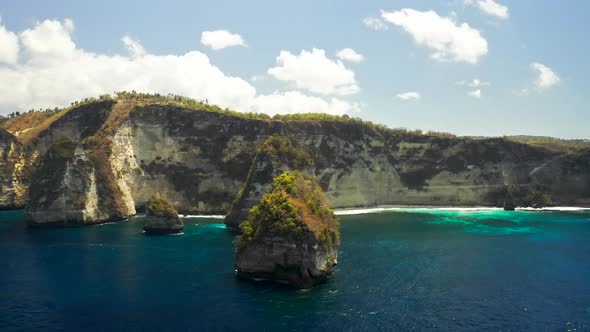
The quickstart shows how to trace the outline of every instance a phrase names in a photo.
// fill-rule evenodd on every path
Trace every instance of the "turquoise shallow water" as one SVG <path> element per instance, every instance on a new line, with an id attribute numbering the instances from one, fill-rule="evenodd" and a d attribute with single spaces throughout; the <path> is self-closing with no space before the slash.
<path id="1" fill-rule="evenodd" d="M 341 217 L 342 246 L 336 274 L 327 282 L 309 291 L 297 291 L 269 283 L 253 283 L 236 280 L 233 275 L 232 236 L 217 219 L 187 218 L 185 234 L 177 236 L 147 237 L 141 233 L 141 217 L 128 222 L 80 228 L 30 229 L 24 226 L 22 211 L 0 212 L 0 331 L 44 330 L 129 331 L 192 330 L 378 330 L 502 331 L 590 330 L 590 212 L 512 212 L 496 211 L 474 212 L 413 210 Z"/>

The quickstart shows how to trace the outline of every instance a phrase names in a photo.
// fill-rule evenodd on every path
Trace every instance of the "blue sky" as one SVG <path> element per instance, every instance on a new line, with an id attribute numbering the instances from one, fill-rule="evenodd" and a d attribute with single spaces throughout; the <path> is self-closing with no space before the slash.
<path id="1" fill-rule="evenodd" d="M 590 66 L 587 61 L 590 45 L 586 40 L 590 25 L 584 14 L 590 10 L 590 3 L 583 1 L 479 0 L 431 1 L 305 1 L 288 2 L 266 1 L 171 1 L 161 2 L 104 0 L 100 2 L 0 0 L 1 24 L 5 38 L 0 33 L 0 114 L 30 108 L 62 106 L 84 95 L 127 89 L 172 92 L 209 100 L 237 110 L 276 113 L 310 111 L 325 111 L 338 114 L 347 113 L 390 126 L 445 131 L 463 135 L 531 134 L 571 138 L 590 138 L 590 115 L 587 106 Z M 225 30 L 242 38 L 244 44 L 216 50 L 202 43 L 202 32 Z M 361 63 L 339 58 L 337 52 L 348 47 L 364 57 Z M 387 30 L 375 30 L 364 23 L 367 18 L 379 20 Z M 8 43 L 17 39 L 18 53 L 11 53 Z M 134 44 L 141 53 L 130 52 Z M 127 45 L 122 40 L 123 36 L 129 36 Z M 500 7 L 485 7 L 492 2 Z M 541 83 L 541 68 L 546 69 Z"/>

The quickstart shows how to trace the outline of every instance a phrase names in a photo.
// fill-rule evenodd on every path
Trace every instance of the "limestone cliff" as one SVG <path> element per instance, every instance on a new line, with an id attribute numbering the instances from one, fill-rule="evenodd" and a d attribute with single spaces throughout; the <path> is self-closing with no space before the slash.
<path id="1" fill-rule="evenodd" d="M 116 164 L 113 157 L 112 127 L 121 114 L 111 99 L 81 106 L 72 110 L 53 123 L 36 138 L 38 146 L 48 147 L 33 178 L 30 188 L 30 204 L 25 211 L 32 224 L 89 224 L 123 219 L 135 214 L 135 206 L 130 197 L 121 186 L 120 176 L 116 172 Z"/>
<path id="2" fill-rule="evenodd" d="M 257 205 L 252 208 L 246 221 L 241 224 L 242 234 L 236 240 L 235 266 L 237 275 L 242 278 L 257 279 L 266 279 L 288 284 L 300 288 L 309 288 L 322 281 L 331 274 L 333 268 L 337 263 L 339 245 L 340 245 L 338 222 L 332 211 L 327 206 L 327 202 L 319 185 L 314 177 L 306 177 L 297 171 L 285 172 L 275 178 L 270 188 Z"/>
<path id="3" fill-rule="evenodd" d="M 579 152 L 562 154 L 535 168 L 531 173 L 531 179 L 533 184 L 538 184 L 546 187 L 551 194 L 555 203 L 559 205 L 590 206 L 590 168 L 590 148 Z"/>
<path id="4" fill-rule="evenodd" d="M 576 152 L 569 154 L 500 138 L 480 139 L 460 138 L 447 135 L 428 135 L 386 128 L 355 119 L 322 115 L 268 117 L 237 113 L 181 98 L 163 98 L 158 96 L 124 95 L 116 98 L 95 101 L 72 107 L 49 118 L 30 141 L 39 160 L 39 167 L 30 185 L 31 201 L 27 211 L 33 222 L 63 222 L 64 211 L 77 211 L 69 222 L 86 223 L 122 219 L 134 214 L 136 208 L 143 208 L 154 191 L 161 193 L 182 213 L 226 214 L 230 209 L 239 216 L 227 220 L 240 220 L 269 182 L 261 177 L 250 182 L 243 205 L 234 211 L 230 208 L 237 194 L 247 181 L 249 172 L 270 178 L 280 170 L 292 169 L 287 165 L 268 168 L 273 162 L 262 154 L 252 163 L 264 141 L 274 133 L 288 138 L 293 145 L 303 150 L 312 161 L 306 172 L 316 175 L 331 207 L 338 208 L 395 204 L 468 206 L 473 205 L 502 206 L 507 186 L 544 188 L 561 205 L 590 204 L 589 153 Z M 72 142 L 73 152 L 57 156 L 54 149 L 64 142 Z M 65 198 L 72 196 L 66 192 L 81 193 L 77 200 Z M 90 202 L 76 206 L 76 202 Z M 86 181 L 73 181 L 77 177 Z"/>
<path id="5" fill-rule="evenodd" d="M 5 209 L 22 208 L 25 204 L 27 200 L 27 182 L 30 175 L 30 165 L 25 148 L 13 135 L 0 128 L 0 209 Z"/>

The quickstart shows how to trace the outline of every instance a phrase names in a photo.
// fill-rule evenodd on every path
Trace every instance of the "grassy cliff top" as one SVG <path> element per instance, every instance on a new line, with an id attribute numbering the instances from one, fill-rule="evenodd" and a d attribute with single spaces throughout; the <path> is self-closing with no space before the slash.
<path id="1" fill-rule="evenodd" d="M 347 115 L 333 115 L 321 113 L 305 113 L 278 115 L 270 116 L 266 114 L 237 112 L 211 104 L 206 100 L 197 100 L 177 95 L 167 94 L 169 95 L 121 91 L 113 95 L 102 95 L 97 98 L 86 98 L 82 100 L 72 102 L 67 108 L 39 111 L 32 110 L 28 112 L 0 120 L 0 128 L 6 130 L 15 136 L 23 143 L 28 143 L 65 114 L 82 106 L 111 100 L 127 113 L 133 109 L 149 106 L 169 106 L 206 112 L 210 112 L 238 118 L 272 122 L 292 122 L 303 123 L 326 122 L 359 125 L 367 129 L 377 131 L 386 135 L 400 135 L 418 137 L 431 137 L 449 139 L 457 138 L 464 140 L 496 139 L 510 141 L 551 150 L 555 152 L 570 152 L 590 148 L 590 140 L 567 140 L 549 137 L 535 136 L 508 136 L 501 138 L 477 137 L 461 137 L 445 132 L 410 130 L 403 128 L 391 128 L 355 117 Z"/>
<path id="2" fill-rule="evenodd" d="M 276 177 L 271 188 L 268 193 L 264 195 L 259 204 L 251 209 L 248 219 L 239 226 L 243 233 L 238 238 L 239 248 L 249 242 L 267 236 L 289 236 L 297 238 L 307 232 L 313 233 L 322 245 L 331 247 L 339 244 L 339 236 L 338 221 L 333 212 L 327 205 L 325 195 L 315 178 L 306 177 L 298 171 L 284 173 Z"/>
<path id="3" fill-rule="evenodd" d="M 82 100 L 73 102 L 67 107 L 60 109 L 56 108 L 52 110 L 37 111 L 33 110 L 0 121 L 0 128 L 5 129 L 17 137 L 23 143 L 29 142 L 61 117 L 71 111 L 91 104 L 104 102 L 109 100 L 127 110 L 149 106 L 168 106 L 214 113 L 238 118 L 274 122 L 332 122 L 361 125 L 369 129 L 393 134 L 410 135 L 421 135 L 451 138 L 456 136 L 442 132 L 423 132 L 419 130 L 409 130 L 402 128 L 391 129 L 386 126 L 346 115 L 333 115 L 321 113 L 308 113 L 290 114 L 270 116 L 263 113 L 246 113 L 234 111 L 211 104 L 206 100 L 201 101 L 177 95 L 170 94 L 166 95 L 122 91 L 112 95 L 102 95 L 97 98 L 86 98 Z"/>
<path id="4" fill-rule="evenodd" d="M 542 136 L 514 135 L 516 136 L 505 136 L 505 138 L 512 141 L 545 148 L 551 150 L 559 152 L 577 152 L 586 149 L 590 149 L 590 140 L 586 139 L 564 139 Z"/>

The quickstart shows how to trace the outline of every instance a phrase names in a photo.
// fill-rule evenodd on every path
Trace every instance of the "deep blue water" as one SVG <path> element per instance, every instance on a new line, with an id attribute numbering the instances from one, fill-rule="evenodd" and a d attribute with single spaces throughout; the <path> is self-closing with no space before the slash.
<path id="1" fill-rule="evenodd" d="M 74 330 L 95 331 L 118 330 L 132 331 L 173 330 L 344 330 L 537 331 L 590 331 L 590 212 L 463 212 L 418 210 L 341 217 L 342 248 L 336 273 L 328 282 L 308 291 L 295 291 L 280 285 L 239 281 L 233 275 L 232 236 L 217 219 L 186 219 L 185 235 L 148 237 L 141 233 L 141 217 L 122 223 L 80 228 L 30 229 L 24 225 L 22 211 L 0 212 L 0 330 Z"/>

